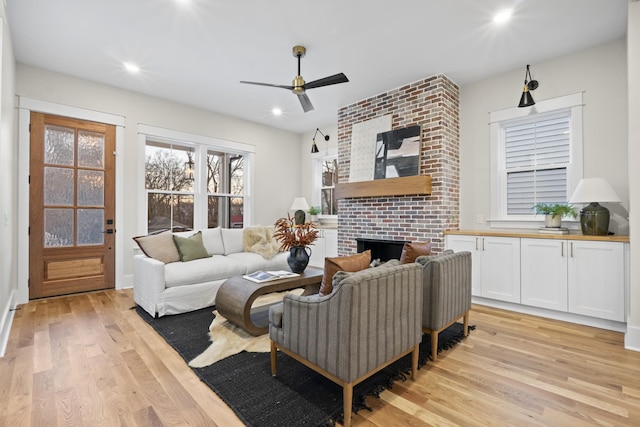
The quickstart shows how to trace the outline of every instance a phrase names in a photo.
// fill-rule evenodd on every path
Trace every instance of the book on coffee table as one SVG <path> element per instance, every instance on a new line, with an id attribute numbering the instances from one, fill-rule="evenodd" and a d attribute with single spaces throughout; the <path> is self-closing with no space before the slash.
<path id="1" fill-rule="evenodd" d="M 259 283 L 285 278 L 297 277 L 299 274 L 284 270 L 272 271 L 264 271 L 260 270 L 243 276 L 243 278 Z"/>

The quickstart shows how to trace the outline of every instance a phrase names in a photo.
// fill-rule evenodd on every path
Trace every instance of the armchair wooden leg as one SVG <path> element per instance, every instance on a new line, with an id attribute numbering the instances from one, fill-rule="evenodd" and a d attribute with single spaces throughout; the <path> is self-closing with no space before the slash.
<path id="1" fill-rule="evenodd" d="M 468 336 L 469 315 L 469 314 L 469 311 L 466 311 L 463 318 L 463 332 L 465 337 Z"/>
<path id="2" fill-rule="evenodd" d="M 438 348 L 438 336 L 440 331 L 431 330 L 431 353 L 432 361 L 436 361 L 437 360 Z"/>
<path id="3" fill-rule="evenodd" d="M 272 339 L 270 342 L 270 352 L 271 370 L 272 376 L 276 376 L 277 368 L 277 350 L 275 342 Z"/>
<path id="4" fill-rule="evenodd" d="M 419 345 L 416 345 L 412 353 L 412 380 L 416 380 L 417 378 L 418 363 L 419 355 Z"/>
<path id="5" fill-rule="evenodd" d="M 343 407 L 344 414 L 343 427 L 350 427 L 352 410 L 353 387 L 353 383 L 348 383 L 343 386 L 343 403 L 344 409 Z"/>

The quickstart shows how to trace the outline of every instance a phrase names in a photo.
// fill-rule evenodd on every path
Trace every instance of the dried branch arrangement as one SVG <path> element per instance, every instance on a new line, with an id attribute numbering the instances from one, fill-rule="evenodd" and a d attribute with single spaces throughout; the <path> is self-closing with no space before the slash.
<path id="1" fill-rule="evenodd" d="M 274 225 L 275 229 L 274 236 L 281 244 L 281 249 L 285 251 L 296 246 L 307 246 L 313 243 L 318 237 L 319 232 L 315 223 L 308 222 L 300 225 L 296 225 L 293 219 L 289 214 L 287 218 L 279 218 Z"/>

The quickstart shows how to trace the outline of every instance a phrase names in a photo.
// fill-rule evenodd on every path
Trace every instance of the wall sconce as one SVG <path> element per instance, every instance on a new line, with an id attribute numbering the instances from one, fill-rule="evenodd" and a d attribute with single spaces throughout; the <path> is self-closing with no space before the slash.
<path id="1" fill-rule="evenodd" d="M 527 64 L 526 68 L 524 84 L 523 92 L 519 103 L 518 107 L 526 107 L 531 106 L 535 104 L 535 102 L 530 92 L 530 91 L 534 90 L 538 88 L 539 84 L 537 80 L 532 80 L 529 68 L 531 66 Z"/>
<path id="2" fill-rule="evenodd" d="M 620 202 L 621 200 L 615 191 L 604 178 L 588 178 L 580 181 L 569 201 L 571 203 L 580 203 L 589 204 L 580 211 L 580 220 L 582 233 L 585 235 L 607 235 L 609 226 L 610 215 L 609 210 L 605 207 L 600 205 L 599 202 Z"/>
<path id="3" fill-rule="evenodd" d="M 311 153 L 317 153 L 319 152 L 315 139 L 318 133 L 319 133 L 324 137 L 325 141 L 329 141 L 330 137 L 329 136 L 324 134 L 317 128 L 313 138 L 313 142 L 311 150 Z"/>

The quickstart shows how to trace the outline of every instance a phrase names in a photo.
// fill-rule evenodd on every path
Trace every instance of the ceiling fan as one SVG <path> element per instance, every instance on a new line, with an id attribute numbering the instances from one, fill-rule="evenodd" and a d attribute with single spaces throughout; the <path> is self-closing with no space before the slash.
<path id="1" fill-rule="evenodd" d="M 316 80 L 306 83 L 301 75 L 300 68 L 301 58 L 305 56 L 306 52 L 306 48 L 303 46 L 293 46 L 293 56 L 298 58 L 298 72 L 291 85 L 281 85 L 265 83 L 245 81 L 240 81 L 240 83 L 274 87 L 291 90 L 298 98 L 305 113 L 314 110 L 314 108 L 310 100 L 306 94 L 306 90 L 335 84 L 344 83 L 349 81 L 345 74 L 341 73 Z"/>

